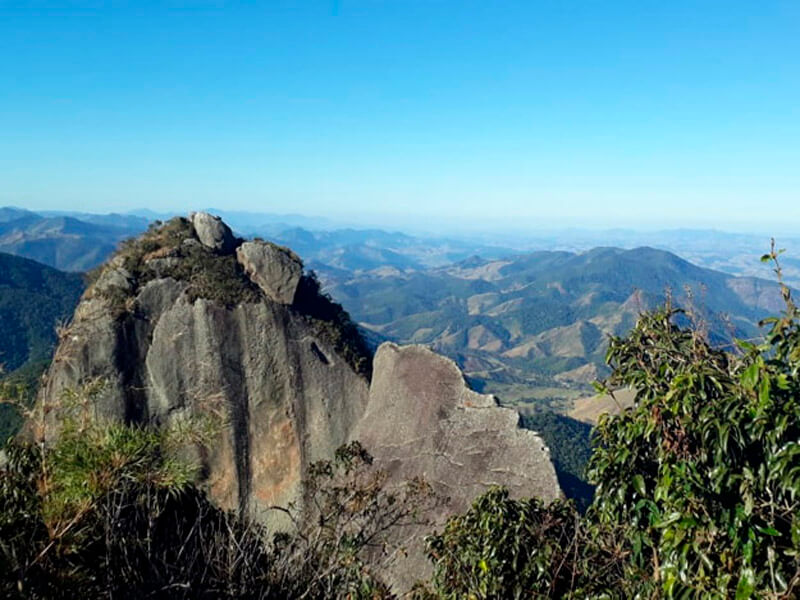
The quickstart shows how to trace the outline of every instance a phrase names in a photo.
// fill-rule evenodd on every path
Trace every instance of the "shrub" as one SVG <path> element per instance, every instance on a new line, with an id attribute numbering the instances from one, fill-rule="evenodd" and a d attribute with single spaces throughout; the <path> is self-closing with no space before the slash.
<path id="1" fill-rule="evenodd" d="M 672 319 L 679 311 L 667 308 L 644 316 L 626 339 L 612 339 L 607 357 L 614 370 L 608 386 L 628 385 L 638 390 L 635 406 L 617 417 L 603 417 L 596 428 L 594 452 L 588 474 L 597 486 L 589 517 L 600 524 L 626 529 L 629 572 L 646 572 L 667 597 L 700 596 L 709 598 L 792 597 L 800 585 L 800 322 L 788 288 L 781 286 L 787 310 L 780 316 L 766 321 L 770 328 L 763 343 L 756 345 L 740 341 L 738 355 L 712 348 L 700 334 L 674 325 Z M 778 262 L 775 249 L 764 259 Z"/>
<path id="2" fill-rule="evenodd" d="M 308 497 L 304 507 L 274 507 L 289 515 L 297 528 L 274 536 L 245 515 L 225 512 L 215 507 L 196 484 L 197 466 L 179 458 L 187 444 L 206 444 L 216 433 L 206 421 L 180 421 L 166 428 L 134 427 L 97 420 L 93 406 L 104 385 L 97 379 L 61 398 L 59 412 L 63 421 L 57 438 L 29 443 L 8 441 L 0 468 L 0 596 L 11 598 L 203 598 L 282 599 L 385 598 L 391 595 L 373 568 L 385 565 L 397 551 L 386 534 L 393 528 L 423 522 L 425 509 L 434 499 L 429 487 L 419 480 L 396 486 L 386 485 L 386 474 L 371 467 L 372 457 L 356 442 L 339 449 L 333 459 L 309 466 Z M 45 415 L 38 406 L 27 417 L 41 421 Z"/>
<path id="3" fill-rule="evenodd" d="M 555 502 L 546 507 L 539 499 L 511 500 L 506 489 L 494 488 L 477 499 L 466 513 L 449 519 L 441 534 L 435 534 L 428 539 L 428 553 L 434 565 L 433 596 L 444 599 L 477 598 L 509 598 L 562 597 L 571 589 L 575 574 L 573 570 L 576 563 L 578 515 L 570 503 Z"/>

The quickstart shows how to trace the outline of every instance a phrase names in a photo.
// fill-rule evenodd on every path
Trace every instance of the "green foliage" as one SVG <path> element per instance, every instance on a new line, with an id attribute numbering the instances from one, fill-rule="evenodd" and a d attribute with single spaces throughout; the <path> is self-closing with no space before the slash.
<path id="1" fill-rule="evenodd" d="M 592 428 L 584 423 L 549 410 L 535 410 L 529 413 L 521 415 L 521 425 L 538 433 L 550 449 L 552 459 L 558 478 L 560 486 L 568 498 L 574 500 L 579 510 L 584 511 L 592 501 L 593 487 L 586 482 L 586 467 L 592 454 L 590 438 Z"/>
<path id="2" fill-rule="evenodd" d="M 800 583 L 800 321 L 788 289 L 782 286 L 787 312 L 765 322 L 771 326 L 763 344 L 741 343 L 739 356 L 715 350 L 696 332 L 680 329 L 671 322 L 677 311 L 667 308 L 644 316 L 627 339 L 613 339 L 607 355 L 614 372 L 608 386 L 629 385 L 639 390 L 635 406 L 617 417 L 603 417 L 596 428 L 596 448 L 590 464 L 590 478 L 597 484 L 595 500 L 588 516 L 600 524 L 626 530 L 629 571 L 648 572 L 666 597 L 767 598 L 792 597 Z M 766 256 L 777 262 L 777 252 Z"/>
<path id="3" fill-rule="evenodd" d="M 178 420 L 165 427 L 133 427 L 97 418 L 94 408 L 105 384 L 96 379 L 59 399 L 59 418 L 63 421 L 56 439 L 27 443 L 8 441 L 0 468 L 0 596 L 12 598 L 139 598 L 143 597 L 268 599 L 303 598 L 318 600 L 339 598 L 374 599 L 389 597 L 389 591 L 368 565 L 386 564 L 372 555 L 392 557 L 401 549 L 394 547 L 386 533 L 393 527 L 425 523 L 423 512 L 436 498 L 421 480 L 397 486 L 386 486 L 386 473 L 371 468 L 371 456 L 356 442 L 339 449 L 332 460 L 315 463 L 309 468 L 308 497 L 302 507 L 273 507 L 287 514 L 297 529 L 274 536 L 242 514 L 225 513 L 212 505 L 196 484 L 198 467 L 182 458 L 193 445 L 206 446 L 219 432 L 204 420 Z M 27 412 L 34 432 L 46 431 L 34 423 L 47 418 L 41 406 Z"/>
<path id="4" fill-rule="evenodd" d="M 103 423 L 90 414 L 95 399 L 103 387 L 101 381 L 93 381 L 80 390 L 67 395 L 62 400 L 64 410 L 59 412 L 64 424 L 57 439 L 50 442 L 24 443 L 9 441 L 5 448 L 7 462 L 0 471 L 0 587 L 8 595 L 40 597 L 68 597 L 78 590 L 85 590 L 88 598 L 100 587 L 110 585 L 100 568 L 114 561 L 114 554 L 130 543 L 141 544 L 147 535 L 139 539 L 134 536 L 146 513 L 152 523 L 160 517 L 165 503 L 184 495 L 195 477 L 196 467 L 177 458 L 177 452 L 185 442 L 198 439 L 186 434 L 186 426 L 182 430 L 130 427 L 117 423 Z M 32 421 L 46 418 L 42 407 L 27 412 Z M 14 400 L 24 401 L 24 393 L 20 392 Z M 44 430 L 32 423 L 33 432 Z"/>
<path id="5" fill-rule="evenodd" d="M 32 406 L 42 375 L 49 364 L 48 360 L 28 361 L 26 364 L 0 380 L 0 445 L 18 432 L 22 424 L 24 412 Z"/>
<path id="6" fill-rule="evenodd" d="M 579 517 L 569 503 L 555 502 L 546 507 L 539 499 L 512 500 L 505 489 L 495 488 L 478 498 L 466 513 L 449 519 L 442 532 L 428 538 L 428 553 L 434 565 L 431 596 L 444 599 L 474 598 L 478 599 L 501 598 L 507 599 L 561 597 L 570 592 L 575 577 L 573 556 L 578 552 L 576 532 Z"/>

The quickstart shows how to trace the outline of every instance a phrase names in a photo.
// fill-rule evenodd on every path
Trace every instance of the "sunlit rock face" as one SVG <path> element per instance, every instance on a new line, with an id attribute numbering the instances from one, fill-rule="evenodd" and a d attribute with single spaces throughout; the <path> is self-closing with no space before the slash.
<path id="1" fill-rule="evenodd" d="M 441 526 L 449 515 L 466 510 L 473 499 L 494 485 L 505 486 L 514 497 L 536 496 L 548 501 L 558 498 L 561 493 L 547 447 L 538 435 L 519 427 L 519 415 L 515 410 L 499 407 L 495 396 L 478 394 L 467 387 L 462 374 L 454 362 L 422 346 L 401 346 L 385 342 L 379 347 L 374 360 L 374 371 L 367 408 L 353 435 L 365 445 L 374 457 L 376 466 L 389 472 L 389 482 L 398 482 L 420 476 L 430 483 L 438 496 L 449 499 L 431 516 L 436 526 Z M 407 590 L 430 569 L 424 553 L 424 536 L 430 532 L 430 526 L 405 528 L 397 534 L 404 537 L 408 552 L 391 567 L 389 574 L 396 590 Z"/>

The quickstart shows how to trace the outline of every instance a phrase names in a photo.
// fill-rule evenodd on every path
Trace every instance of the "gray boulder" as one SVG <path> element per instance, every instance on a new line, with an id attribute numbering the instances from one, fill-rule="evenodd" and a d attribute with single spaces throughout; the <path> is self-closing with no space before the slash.
<path id="1" fill-rule="evenodd" d="M 251 280 L 258 285 L 268 298 L 281 304 L 289 305 L 293 303 L 296 291 L 301 279 L 303 270 L 302 262 L 292 253 L 271 243 L 255 241 L 244 243 L 236 249 L 237 259 Z"/>
<path id="2" fill-rule="evenodd" d="M 132 275 L 125 269 L 121 267 L 109 267 L 103 270 L 93 287 L 94 292 L 106 293 L 110 292 L 114 289 L 124 292 L 129 292 L 134 288 Z"/>
<path id="3" fill-rule="evenodd" d="M 202 244 L 220 253 L 225 254 L 232 252 L 236 245 L 236 240 L 230 228 L 218 217 L 205 212 L 197 212 L 192 214 L 190 218 L 196 234 Z"/>

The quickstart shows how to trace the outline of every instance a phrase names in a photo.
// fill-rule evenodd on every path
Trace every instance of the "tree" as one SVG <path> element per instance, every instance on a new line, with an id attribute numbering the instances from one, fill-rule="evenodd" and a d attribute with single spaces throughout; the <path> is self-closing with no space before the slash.
<path id="1" fill-rule="evenodd" d="M 628 578 L 646 577 L 668 597 L 690 596 L 711 598 L 794 597 L 800 582 L 800 316 L 787 287 L 780 283 L 787 310 L 782 315 L 764 321 L 770 328 L 762 344 L 739 342 L 737 355 L 713 348 L 694 330 L 677 328 L 672 319 L 679 311 L 668 307 L 644 316 L 626 339 L 612 339 L 607 360 L 614 370 L 607 387 L 626 385 L 638 390 L 635 406 L 616 417 L 603 417 L 596 428 L 594 453 L 589 466 L 589 478 L 598 486 L 588 517 L 602 526 L 625 529 Z M 774 249 L 763 259 L 774 261 L 780 282 L 779 253 Z"/>
<path id="2" fill-rule="evenodd" d="M 577 532 L 579 516 L 570 503 L 558 501 L 547 506 L 537 499 L 513 500 L 505 489 L 494 488 L 477 499 L 466 513 L 449 519 L 442 532 L 428 537 L 428 553 L 434 565 L 433 590 L 426 592 L 433 597 L 454 600 L 464 598 L 502 598 L 506 599 L 562 597 L 568 594 L 574 585 L 576 558 L 579 552 Z"/>

